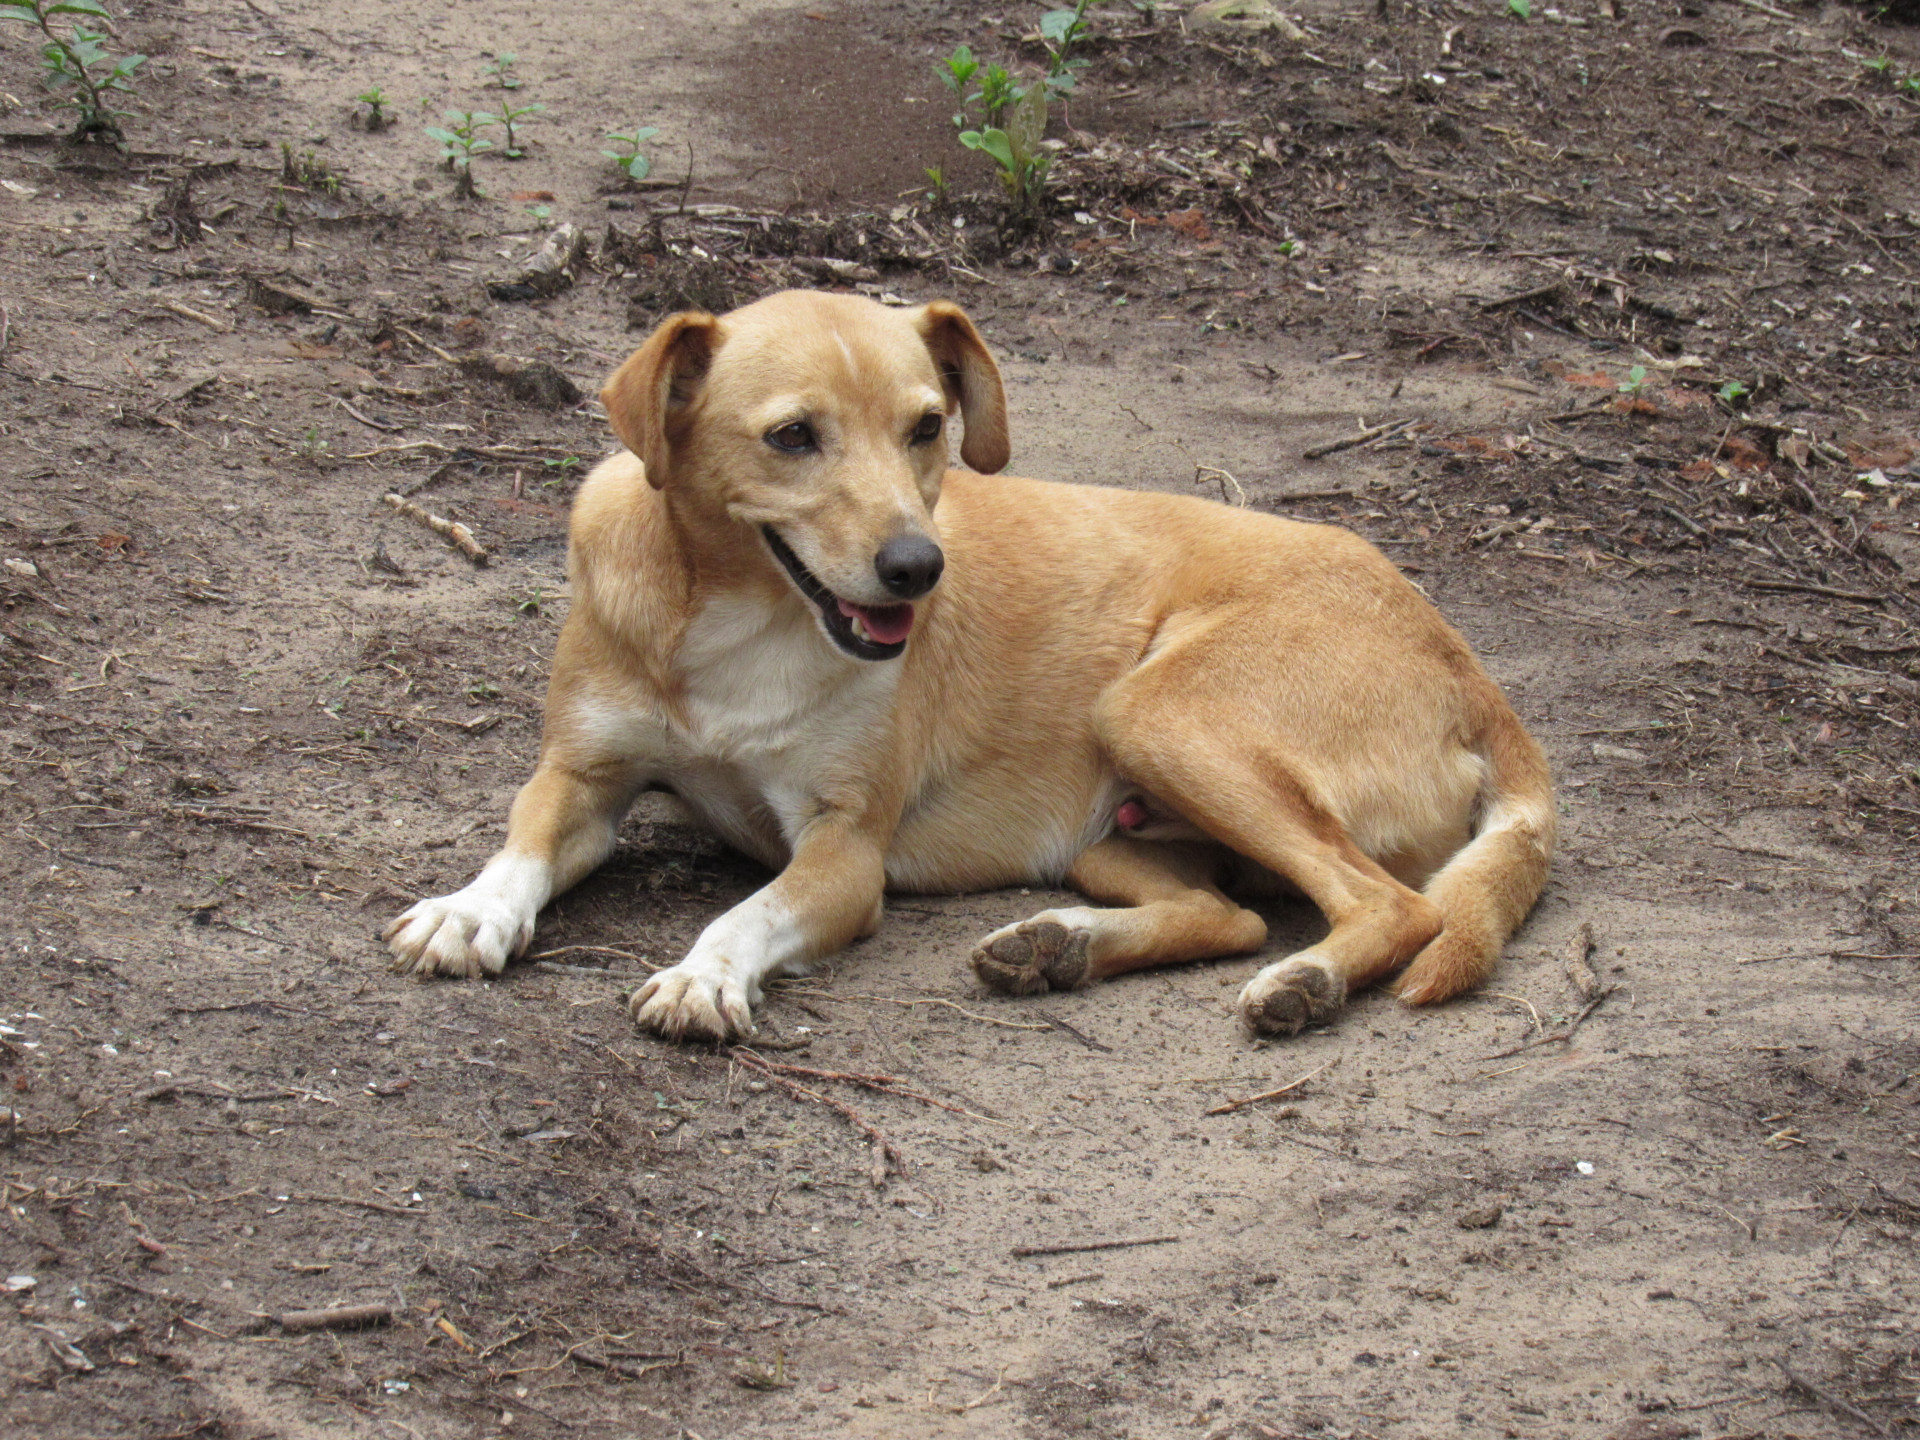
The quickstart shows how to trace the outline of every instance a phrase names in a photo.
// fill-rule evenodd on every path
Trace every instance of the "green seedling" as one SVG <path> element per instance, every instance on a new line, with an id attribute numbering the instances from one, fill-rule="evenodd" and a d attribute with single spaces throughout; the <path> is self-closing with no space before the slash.
<path id="1" fill-rule="evenodd" d="M 524 82 L 512 73 L 518 55 L 510 52 L 501 52 L 491 63 L 484 67 L 482 73 L 483 77 L 504 90 L 519 89 Z"/>
<path id="2" fill-rule="evenodd" d="M 310 465 L 324 466 L 331 456 L 330 442 L 320 435 L 317 426 L 309 426 L 294 444 L 294 452 L 297 458 Z"/>
<path id="3" fill-rule="evenodd" d="M 1736 407 L 1742 399 L 1750 393 L 1748 387 L 1736 380 L 1728 380 L 1717 392 L 1718 398 L 1730 408 Z"/>
<path id="4" fill-rule="evenodd" d="M 527 213 L 539 224 L 544 226 L 550 219 L 553 211 L 552 205 L 542 202 L 529 204 L 524 207 Z"/>
<path id="5" fill-rule="evenodd" d="M 948 58 L 937 65 L 936 72 L 962 108 L 954 117 L 956 128 L 965 128 L 966 118 L 964 111 L 969 100 L 968 86 L 982 67 L 969 46 L 962 44 Z"/>
<path id="6" fill-rule="evenodd" d="M 644 126 L 629 132 L 607 132 L 605 138 L 620 148 L 602 150 L 601 154 L 614 162 L 616 167 L 631 181 L 638 182 L 646 179 L 651 171 L 651 159 L 641 151 L 641 146 L 659 134 L 658 127 Z"/>
<path id="7" fill-rule="evenodd" d="M 525 125 L 535 116 L 545 112 L 546 106 L 536 103 L 517 107 L 504 101 L 497 115 L 483 113 L 475 118 L 487 124 L 499 123 L 505 132 L 503 155 L 509 159 L 523 158 L 525 152 L 516 144 L 515 125 Z"/>
<path id="8" fill-rule="evenodd" d="M 547 599 L 542 588 L 536 586 L 531 590 L 514 597 L 514 608 L 518 614 L 539 618 Z"/>
<path id="9" fill-rule="evenodd" d="M 1891 71 L 1894 63 L 1891 57 L 1885 55 L 1861 61 L 1864 68 L 1877 74 L 1885 74 Z"/>
<path id="10" fill-rule="evenodd" d="M 1634 365 L 1629 370 L 1627 379 L 1618 385 L 1619 392 L 1631 398 L 1639 398 L 1647 387 L 1648 373 L 1644 365 Z"/>
<path id="11" fill-rule="evenodd" d="M 1510 13 L 1523 20 L 1529 19 L 1531 14 L 1531 7 L 1530 0 L 1508 0 L 1508 6 Z"/>
<path id="12" fill-rule="evenodd" d="M 989 127 L 999 127 L 1006 112 L 1021 100 L 1025 92 L 1024 88 L 1016 84 L 1010 72 L 1000 65 L 992 64 L 984 67 L 979 73 L 980 89 L 966 99 L 979 103 L 983 110 L 985 125 Z"/>
<path id="13" fill-rule="evenodd" d="M 361 120 L 363 127 L 369 131 L 378 132 L 393 123 L 393 118 L 386 113 L 387 100 L 382 89 L 376 85 L 352 98 L 353 103 L 367 107 L 367 112 Z"/>
<path id="14" fill-rule="evenodd" d="M 1029 86 L 1009 113 L 1006 128 L 990 127 L 962 132 L 958 138 L 965 147 L 987 153 L 999 167 L 1003 184 L 1017 208 L 1031 208 L 1043 193 L 1049 158 L 1039 146 L 1046 125 L 1047 103 L 1045 86 Z"/>
<path id="15" fill-rule="evenodd" d="M 443 117 L 448 123 L 443 127 L 425 127 L 425 133 L 442 145 L 439 159 L 456 178 L 455 195 L 464 198 L 477 198 L 479 194 L 472 178 L 471 165 L 474 158 L 495 148 L 492 141 L 480 137 L 480 132 L 495 123 L 494 117 L 481 113 L 447 110 Z"/>
<path id="16" fill-rule="evenodd" d="M 1049 54 L 1048 70 L 1044 83 L 1052 95 L 1063 98 L 1072 94 L 1078 74 L 1089 62 L 1071 57 L 1072 49 L 1091 32 L 1085 20 L 1086 12 L 1099 0 L 1078 0 L 1073 8 L 1048 11 L 1040 18 L 1040 32 Z"/>
<path id="17" fill-rule="evenodd" d="M 924 171 L 929 181 L 928 194 L 936 205 L 946 205 L 950 195 L 950 185 L 941 166 L 926 166 Z"/>
<path id="18" fill-rule="evenodd" d="M 1299 252 L 1299 242 L 1290 238 L 1280 242 L 1275 249 L 1282 258 L 1292 258 Z"/>
<path id="19" fill-rule="evenodd" d="M 282 141 L 282 185 L 289 187 L 311 190 L 318 189 L 330 195 L 338 195 L 342 187 L 341 182 L 316 155 L 314 151 L 308 150 L 296 155 L 291 144 Z"/>
<path id="20" fill-rule="evenodd" d="M 77 141 L 96 139 L 118 142 L 122 137 L 119 121 L 125 113 L 113 108 L 109 96 L 133 92 L 133 75 L 147 58 L 137 54 L 116 59 L 106 49 L 107 32 L 88 29 L 77 20 L 68 20 L 64 37 L 50 22 L 56 16 L 89 16 L 112 24 L 107 10 L 94 0 L 0 0 L 0 16 L 36 28 L 47 38 L 41 49 L 44 65 L 43 76 L 49 88 L 74 92 L 60 104 L 77 112 L 78 119 L 71 138 Z"/>

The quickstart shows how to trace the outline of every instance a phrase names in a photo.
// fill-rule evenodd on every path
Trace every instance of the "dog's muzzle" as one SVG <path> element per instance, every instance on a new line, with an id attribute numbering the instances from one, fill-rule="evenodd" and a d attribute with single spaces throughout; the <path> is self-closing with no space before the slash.
<path id="1" fill-rule="evenodd" d="M 827 635 L 840 650 L 857 659 L 877 662 L 894 658 L 903 653 L 915 620 L 913 605 L 862 606 L 840 598 L 813 574 L 770 525 L 761 529 L 767 544 L 800 593 L 816 607 Z M 934 557 L 932 577 L 911 593 L 923 596 L 937 581 L 945 560 L 937 546 L 925 540 Z M 916 576 L 926 574 L 925 556 L 917 556 Z M 887 588 L 901 594 L 891 583 Z"/>

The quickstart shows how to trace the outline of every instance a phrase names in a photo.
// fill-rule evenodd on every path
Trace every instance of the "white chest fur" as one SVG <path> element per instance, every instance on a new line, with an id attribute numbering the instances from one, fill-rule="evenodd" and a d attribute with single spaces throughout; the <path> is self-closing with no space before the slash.
<path id="1" fill-rule="evenodd" d="M 837 652 L 807 607 L 723 596 L 709 603 L 688 628 L 676 663 L 686 679 L 684 714 L 666 781 L 717 830 L 764 858 L 782 863 L 785 857 L 764 854 L 775 831 L 783 850 L 817 811 L 823 780 L 868 756 L 884 731 L 899 675 L 898 664 L 862 662 Z"/>

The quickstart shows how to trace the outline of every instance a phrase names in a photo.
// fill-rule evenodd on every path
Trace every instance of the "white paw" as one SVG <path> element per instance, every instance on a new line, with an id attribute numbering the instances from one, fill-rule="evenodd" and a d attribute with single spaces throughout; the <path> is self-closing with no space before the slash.
<path id="1" fill-rule="evenodd" d="M 384 933 L 397 971 L 471 978 L 500 973 L 508 960 L 524 952 L 532 938 L 536 915 L 516 897 L 504 894 L 483 879 L 452 895 L 420 901 L 391 923 Z"/>
<path id="2" fill-rule="evenodd" d="M 757 995 L 750 995 L 747 987 L 727 965 L 686 961 L 655 974 L 632 996 L 631 1011 L 636 1024 L 672 1040 L 688 1038 L 727 1041 L 753 1032 L 752 1004 Z"/>

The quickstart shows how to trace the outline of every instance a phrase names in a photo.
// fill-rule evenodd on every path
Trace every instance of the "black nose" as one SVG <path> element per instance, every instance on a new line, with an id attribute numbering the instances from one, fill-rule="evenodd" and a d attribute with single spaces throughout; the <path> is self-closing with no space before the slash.
<path id="1" fill-rule="evenodd" d="M 904 535 L 889 541 L 876 556 L 875 567 L 880 581 L 890 593 L 904 600 L 916 599 L 928 593 L 937 583 L 944 569 L 944 556 L 939 546 L 924 535 Z"/>

